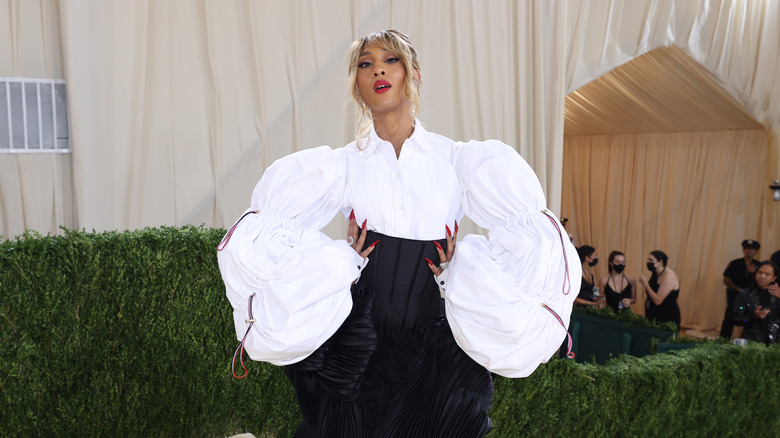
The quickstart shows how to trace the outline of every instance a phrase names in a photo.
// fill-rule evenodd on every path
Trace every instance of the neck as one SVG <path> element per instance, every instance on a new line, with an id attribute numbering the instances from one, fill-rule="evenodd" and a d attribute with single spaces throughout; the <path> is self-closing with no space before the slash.
<path id="1" fill-rule="evenodd" d="M 383 140 L 388 141 L 393 145 L 398 158 L 404 141 L 410 137 L 414 131 L 414 119 L 408 111 L 404 112 L 395 111 L 387 113 L 374 114 L 374 127 L 378 136 Z"/>
<path id="2" fill-rule="evenodd" d="M 744 259 L 746 263 L 751 263 L 753 261 L 753 257 L 751 257 L 745 256 Z"/>

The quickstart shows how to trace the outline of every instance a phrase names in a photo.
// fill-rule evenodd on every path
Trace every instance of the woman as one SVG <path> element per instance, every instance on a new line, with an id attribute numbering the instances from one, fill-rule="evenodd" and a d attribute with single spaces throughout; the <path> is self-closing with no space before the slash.
<path id="1" fill-rule="evenodd" d="M 415 116 L 419 107 L 420 70 L 416 51 L 405 35 L 391 30 L 370 34 L 353 43 L 348 56 L 353 97 L 361 111 L 357 141 L 335 151 L 326 146 L 302 151 L 277 161 L 267 169 L 253 193 L 252 205 L 220 243 L 219 262 L 234 315 L 237 336 L 252 358 L 283 366 L 294 388 L 303 419 L 295 436 L 348 437 L 378 436 L 431 437 L 482 437 L 492 427 L 488 416 L 493 394 L 491 372 L 510 377 L 525 377 L 554 354 L 564 337 L 580 272 L 573 260 L 575 253 L 558 220 L 544 206 L 543 193 L 533 171 L 513 149 L 497 141 L 460 143 L 426 131 Z M 331 240 L 319 231 L 340 209 L 349 219 L 347 240 Z M 456 245 L 457 221 L 464 214 L 489 231 L 489 238 L 468 235 Z"/>
<path id="2" fill-rule="evenodd" d="M 659 250 L 655 250 L 650 253 L 647 260 L 647 268 L 653 273 L 648 281 L 644 274 L 640 274 L 640 282 L 644 288 L 647 295 L 645 310 L 647 318 L 660 323 L 665 322 L 674 322 L 679 328 L 681 320 L 680 310 L 677 301 L 679 294 L 680 284 L 676 273 L 667 267 L 668 257 L 665 253 Z"/>
<path id="3" fill-rule="evenodd" d="M 574 303 L 579 306 L 596 306 L 602 301 L 599 296 L 595 293 L 595 275 L 591 269 L 598 263 L 598 257 L 594 247 L 587 245 L 583 245 L 576 249 L 581 263 L 582 275 L 580 289 L 579 293 Z"/>
<path id="4" fill-rule="evenodd" d="M 608 261 L 608 275 L 601 278 L 599 282 L 599 288 L 603 291 L 606 302 L 611 308 L 617 312 L 628 308 L 636 302 L 636 286 L 634 278 L 626 275 L 624 271 L 626 264 L 626 259 L 624 254 L 619 251 L 613 251 L 609 254 Z"/>
<path id="5" fill-rule="evenodd" d="M 754 276 L 754 284 L 747 288 L 741 290 L 735 300 L 734 316 L 736 321 L 744 326 L 742 337 L 769 344 L 778 342 L 778 337 L 780 330 L 780 288 L 777 283 L 778 273 L 778 267 L 772 261 L 766 261 L 760 264 Z"/>

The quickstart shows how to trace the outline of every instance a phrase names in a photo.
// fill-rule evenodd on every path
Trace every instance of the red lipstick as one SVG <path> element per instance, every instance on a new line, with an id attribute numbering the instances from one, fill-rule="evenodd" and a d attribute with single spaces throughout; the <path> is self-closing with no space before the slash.
<path id="1" fill-rule="evenodd" d="M 388 91 L 391 87 L 391 85 L 388 81 L 384 80 L 379 80 L 374 83 L 374 88 L 375 92 L 381 94 Z"/>

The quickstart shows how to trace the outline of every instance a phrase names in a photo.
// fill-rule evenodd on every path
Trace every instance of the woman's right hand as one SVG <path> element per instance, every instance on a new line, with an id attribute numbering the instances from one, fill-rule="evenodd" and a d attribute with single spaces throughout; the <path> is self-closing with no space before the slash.
<path id="1" fill-rule="evenodd" d="M 378 240 L 372 243 L 369 247 L 362 251 L 360 250 L 364 246 L 367 233 L 366 232 L 367 218 L 363 223 L 361 227 L 358 226 L 353 209 L 350 214 L 347 239 L 349 245 L 364 259 L 373 251 L 375 246 L 380 242 Z M 358 231 L 362 228 L 362 232 Z"/>

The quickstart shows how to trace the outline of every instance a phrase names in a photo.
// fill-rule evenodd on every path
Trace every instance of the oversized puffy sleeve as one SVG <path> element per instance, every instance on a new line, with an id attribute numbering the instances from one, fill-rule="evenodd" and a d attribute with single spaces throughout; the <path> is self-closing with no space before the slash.
<path id="1" fill-rule="evenodd" d="M 249 325 L 250 314 L 255 321 L 246 338 L 244 348 L 252 359 L 285 366 L 304 359 L 325 342 L 340 326 L 352 309 L 350 286 L 357 279 L 364 264 L 363 259 L 343 240 L 332 240 L 318 230 L 329 223 L 342 206 L 345 197 L 346 181 L 344 160 L 326 145 L 290 155 L 275 162 L 267 169 L 253 192 L 251 206 L 225 237 L 219 247 L 218 262 L 226 288 L 226 295 L 234 309 L 234 320 L 237 338 L 243 339 Z"/>
<path id="2" fill-rule="evenodd" d="M 499 141 L 456 143 L 453 163 L 464 191 L 463 210 L 476 224 L 489 230 L 488 238 L 471 234 L 458 243 L 447 273 L 445 296 L 447 317 L 457 343 L 471 358 L 491 371 L 507 377 L 526 377 L 555 353 L 566 337 L 573 303 L 579 289 L 581 268 L 576 251 L 556 216 L 547 209 L 544 195 L 535 173 L 516 151 Z"/>

